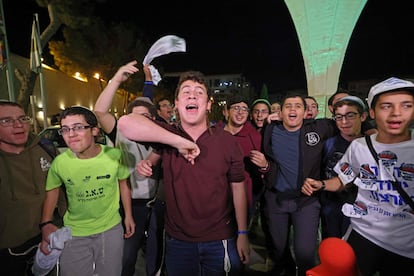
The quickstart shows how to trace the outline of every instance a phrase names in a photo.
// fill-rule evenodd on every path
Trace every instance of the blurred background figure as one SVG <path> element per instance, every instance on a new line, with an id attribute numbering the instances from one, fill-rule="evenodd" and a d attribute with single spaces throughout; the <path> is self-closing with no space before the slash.
<path id="1" fill-rule="evenodd" d="M 257 130 L 262 133 L 262 131 L 264 127 L 267 123 L 267 118 L 269 115 L 271 111 L 271 106 L 268 100 L 259 98 L 259 99 L 254 100 L 251 107 L 251 122 L 256 129 Z"/>
<path id="2" fill-rule="evenodd" d="M 306 104 L 305 119 L 315 119 L 319 113 L 317 100 L 313 97 L 311 96 L 306 96 L 305 99 Z"/>
<path id="3" fill-rule="evenodd" d="M 279 102 L 275 102 L 271 104 L 271 113 L 273 113 L 280 112 L 281 108 L 281 106 Z"/>

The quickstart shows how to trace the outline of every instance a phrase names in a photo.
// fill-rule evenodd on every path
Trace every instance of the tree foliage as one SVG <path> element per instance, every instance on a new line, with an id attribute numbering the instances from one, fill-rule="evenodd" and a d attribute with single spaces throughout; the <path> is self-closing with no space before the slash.
<path id="1" fill-rule="evenodd" d="M 142 61 L 150 45 L 145 40 L 143 32 L 139 30 L 132 24 L 125 22 L 112 22 L 100 17 L 95 8 L 99 1 L 83 0 L 35 0 L 40 7 L 47 8 L 50 20 L 49 26 L 40 33 L 41 44 L 44 54 L 47 45 L 49 48 L 49 52 L 53 58 L 53 64 L 48 64 L 72 76 L 76 72 L 80 72 L 90 79 L 97 72 L 104 80 L 109 80 L 120 66 L 132 60 Z M 33 92 L 37 74 L 31 71 L 28 66 L 23 72 L 16 70 L 15 74 L 21 85 L 17 101 L 21 103 L 27 110 L 29 105 L 29 99 Z M 142 69 L 137 77 L 133 77 L 123 84 L 123 88 L 131 92 L 139 90 L 143 83 L 143 74 Z"/>
<path id="2" fill-rule="evenodd" d="M 54 64 L 62 71 L 72 76 L 75 72 L 80 72 L 90 79 L 95 73 L 99 73 L 103 79 L 109 80 L 118 68 L 122 65 L 134 59 L 142 61 L 145 54 L 145 50 L 149 47 L 143 41 L 143 35 L 131 25 L 127 23 L 119 23 L 106 26 L 101 19 L 97 19 L 89 25 L 79 29 L 72 28 L 68 26 L 62 30 L 64 40 L 58 41 L 49 41 L 50 54 L 54 57 Z M 124 84 L 124 88 L 133 91 L 142 86 L 143 80 L 143 76 L 141 73 L 139 78 L 131 78 Z"/>

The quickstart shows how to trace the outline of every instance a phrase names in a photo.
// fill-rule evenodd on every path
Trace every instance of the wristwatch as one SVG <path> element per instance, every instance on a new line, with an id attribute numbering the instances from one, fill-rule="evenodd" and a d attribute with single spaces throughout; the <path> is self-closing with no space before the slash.
<path id="1" fill-rule="evenodd" d="M 43 222 L 39 224 L 39 229 L 41 230 L 44 226 L 48 224 L 52 224 L 54 222 L 50 220 L 49 221 Z"/>
<path id="2" fill-rule="evenodd" d="M 319 180 L 321 181 L 321 186 L 320 190 L 325 190 L 326 186 L 325 182 L 323 180 Z"/>

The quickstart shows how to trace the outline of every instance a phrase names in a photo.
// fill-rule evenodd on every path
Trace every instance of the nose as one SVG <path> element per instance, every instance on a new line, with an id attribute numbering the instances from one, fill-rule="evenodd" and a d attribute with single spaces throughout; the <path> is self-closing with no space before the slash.
<path id="1" fill-rule="evenodd" d="M 23 125 L 23 123 L 18 119 L 14 119 L 13 122 L 13 128 L 15 126 L 19 127 Z"/>
<path id="2" fill-rule="evenodd" d="M 197 94 L 195 91 L 191 91 L 193 92 L 190 92 L 188 97 L 191 99 L 195 99 Z"/>
<path id="3" fill-rule="evenodd" d="M 403 108 L 397 105 L 395 106 L 393 106 L 392 109 L 391 114 L 394 116 L 399 116 L 401 113 L 401 108 Z"/>

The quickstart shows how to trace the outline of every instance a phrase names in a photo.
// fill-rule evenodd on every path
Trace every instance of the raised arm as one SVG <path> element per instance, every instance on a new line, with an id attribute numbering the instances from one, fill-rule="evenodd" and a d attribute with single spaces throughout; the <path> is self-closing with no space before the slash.
<path id="1" fill-rule="evenodd" d="M 129 76 L 139 71 L 140 70 L 136 67 L 137 61 L 132 61 L 119 68 L 113 77 L 108 83 L 104 90 L 100 94 L 95 104 L 94 111 L 100 124 L 102 128 L 106 133 L 110 133 L 113 129 L 116 123 L 115 118 L 109 111 L 111 107 L 115 94 L 121 83 L 127 80 Z"/>
<path id="2" fill-rule="evenodd" d="M 145 78 L 143 89 L 143 97 L 148 97 L 152 102 L 154 97 L 154 91 L 153 93 L 154 87 L 154 85 L 152 80 L 152 76 L 151 72 L 149 68 L 150 65 L 149 64 L 145 64 L 143 67 Z"/>
<path id="3" fill-rule="evenodd" d="M 130 113 L 132 114 L 121 116 L 118 122 L 118 128 L 127 139 L 142 142 L 153 142 L 165 144 L 177 148 L 180 153 L 190 162 L 194 165 L 194 159 L 200 154 L 200 150 L 194 142 L 184 138 L 165 129 L 143 115 Z"/>

